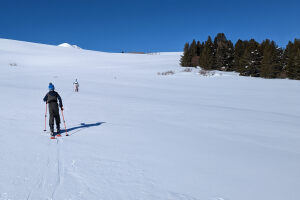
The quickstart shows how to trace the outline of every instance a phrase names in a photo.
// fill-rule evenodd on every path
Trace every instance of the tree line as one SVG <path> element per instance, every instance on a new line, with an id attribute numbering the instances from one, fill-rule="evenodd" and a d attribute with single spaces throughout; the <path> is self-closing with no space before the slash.
<path id="1" fill-rule="evenodd" d="M 180 60 L 181 67 L 194 67 L 199 66 L 207 70 L 235 71 L 236 72 L 243 76 L 248 76 L 268 78 L 287 78 L 300 80 L 300 39 L 295 39 L 293 42 L 289 41 L 285 48 L 278 47 L 274 41 L 267 39 L 259 43 L 253 39 L 247 40 L 238 40 L 234 45 L 231 41 L 227 39 L 224 33 L 218 33 L 214 40 L 209 36 L 207 40 L 204 42 L 193 40 L 192 43 L 186 43 L 184 47 L 184 53 Z"/>

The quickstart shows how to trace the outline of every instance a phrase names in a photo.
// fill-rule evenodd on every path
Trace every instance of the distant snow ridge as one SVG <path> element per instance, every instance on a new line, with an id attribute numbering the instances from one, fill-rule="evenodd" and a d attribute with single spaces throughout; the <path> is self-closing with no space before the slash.
<path id="1" fill-rule="evenodd" d="M 78 49 L 82 49 L 80 47 L 76 45 L 72 45 L 67 43 L 63 43 L 57 46 L 64 47 L 73 48 Z"/>

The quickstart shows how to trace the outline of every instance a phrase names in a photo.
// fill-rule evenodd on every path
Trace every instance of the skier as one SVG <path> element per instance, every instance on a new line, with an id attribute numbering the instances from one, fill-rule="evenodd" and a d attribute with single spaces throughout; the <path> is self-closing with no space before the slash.
<path id="1" fill-rule="evenodd" d="M 77 80 L 77 78 L 73 84 L 75 87 L 75 92 L 79 92 L 79 84 Z"/>
<path id="2" fill-rule="evenodd" d="M 55 91 L 54 90 L 55 88 L 53 84 L 51 83 L 49 83 L 48 89 L 49 87 L 49 91 L 46 95 L 43 100 L 48 104 L 49 110 L 49 116 L 50 114 L 49 123 L 51 135 L 53 138 L 54 134 L 54 119 L 55 119 L 57 131 L 57 135 L 60 136 L 60 118 L 58 104 L 57 99 L 59 102 L 59 106 L 63 111 L 63 107 L 62 100 L 59 94 Z"/>

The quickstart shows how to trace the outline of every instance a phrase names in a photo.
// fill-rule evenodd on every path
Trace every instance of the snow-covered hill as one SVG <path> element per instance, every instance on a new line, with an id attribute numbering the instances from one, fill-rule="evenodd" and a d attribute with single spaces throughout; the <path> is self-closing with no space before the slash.
<path id="1" fill-rule="evenodd" d="M 0 200 L 40 199 L 139 200 L 273 200 L 300 200 L 300 122 L 300 82 L 288 80 L 269 80 L 257 78 L 240 77 L 233 73 L 218 73 L 213 76 L 200 76 L 195 69 L 191 72 L 183 72 L 179 65 L 180 53 L 164 53 L 149 55 L 107 53 L 59 47 L 55 46 L 0 39 L 0 89 L 1 93 L 0 132 Z M 65 119 L 70 136 L 51 141 L 48 134 L 43 132 L 44 126 L 45 103 L 41 100 L 47 92 L 48 82 L 53 83 L 63 99 Z M 77 78 L 80 84 L 79 93 L 73 92 L 73 82 Z M 171 70 L 175 71 L 174 75 L 157 75 Z"/>
<path id="2" fill-rule="evenodd" d="M 72 45 L 67 43 L 63 43 L 57 46 L 63 47 L 72 48 L 78 49 L 82 49 L 80 47 L 76 45 Z"/>

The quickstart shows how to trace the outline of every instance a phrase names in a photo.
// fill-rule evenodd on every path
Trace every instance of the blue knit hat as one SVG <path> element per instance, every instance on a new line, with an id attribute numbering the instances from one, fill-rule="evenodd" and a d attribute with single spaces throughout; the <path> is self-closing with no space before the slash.
<path id="1" fill-rule="evenodd" d="M 54 85 L 50 82 L 48 87 L 50 91 L 54 91 L 55 88 Z"/>

